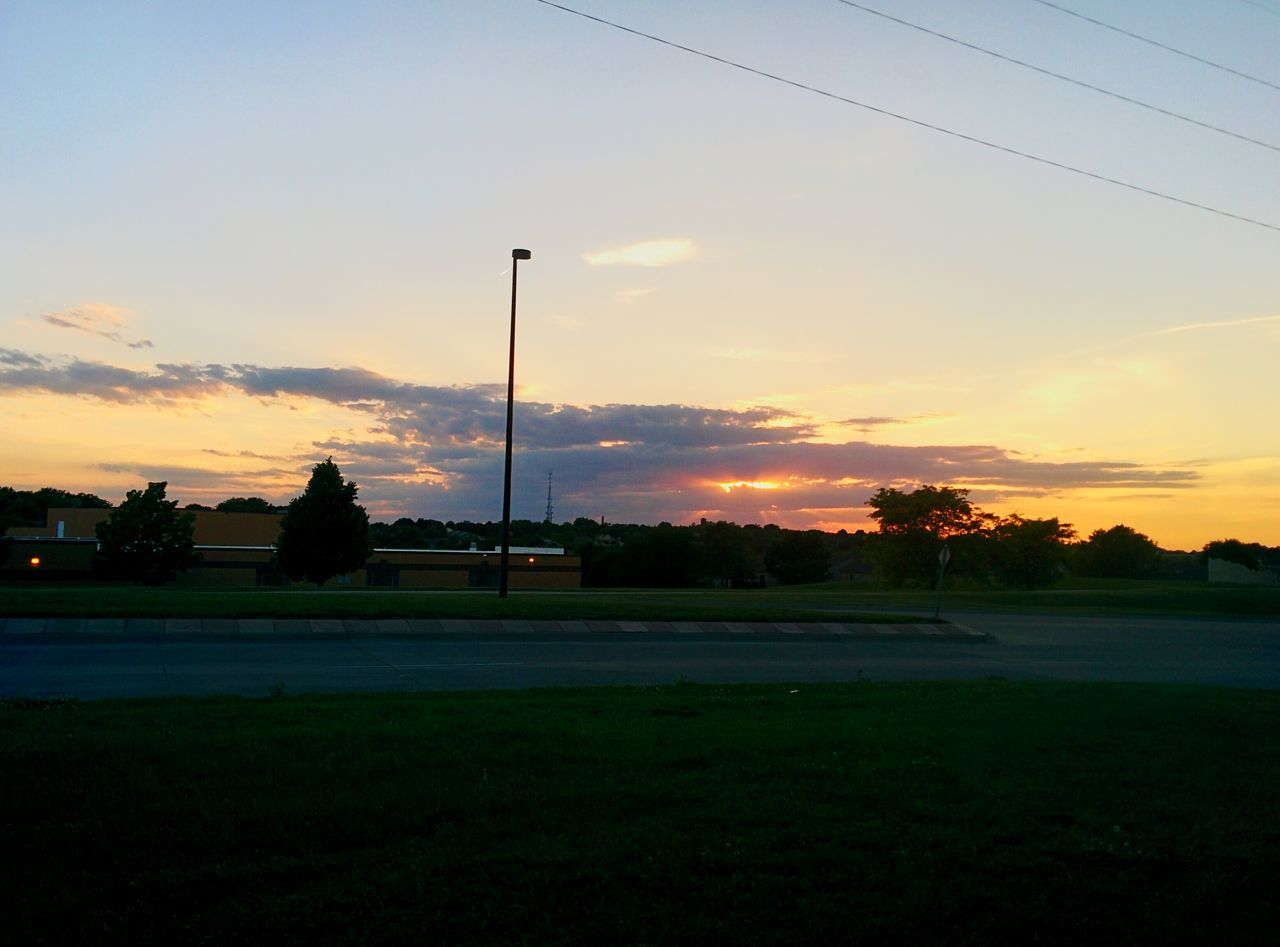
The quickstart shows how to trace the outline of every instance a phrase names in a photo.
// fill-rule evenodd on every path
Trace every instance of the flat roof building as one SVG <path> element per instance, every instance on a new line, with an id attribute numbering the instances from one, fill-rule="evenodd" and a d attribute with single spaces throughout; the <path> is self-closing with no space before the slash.
<path id="1" fill-rule="evenodd" d="M 191 511 L 195 516 L 194 540 L 201 560 L 177 577 L 176 584 L 183 586 L 230 587 L 287 585 L 290 581 L 280 573 L 274 557 L 274 544 L 279 534 L 282 514 Z M 111 509 L 50 508 L 44 527 L 12 528 L 8 534 L 14 541 L 6 561 L 0 564 L 0 577 L 29 580 L 90 580 L 97 546 L 95 526 L 109 517 Z M 500 550 L 375 549 L 362 569 L 328 580 L 325 587 L 359 587 L 461 589 L 498 587 Z M 581 559 L 558 548 L 512 547 L 509 568 L 512 589 L 576 589 L 581 587 Z"/>

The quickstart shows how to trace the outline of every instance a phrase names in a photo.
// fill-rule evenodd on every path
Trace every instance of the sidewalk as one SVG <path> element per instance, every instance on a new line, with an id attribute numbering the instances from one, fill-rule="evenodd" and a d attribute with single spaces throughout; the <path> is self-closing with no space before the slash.
<path id="1" fill-rule="evenodd" d="M 944 639 L 973 642 L 990 640 L 990 635 L 961 625 L 946 623 L 903 623 L 899 624 L 688 621 L 465 619 L 360 619 L 38 618 L 0 618 L 0 635 L 5 639 L 74 636 L 121 640 L 135 638 L 207 638 L 399 636 L 426 639 L 482 638 L 493 640 L 556 640 L 607 637 L 649 637 L 674 640 L 689 638 L 736 640 L 898 640 Z"/>

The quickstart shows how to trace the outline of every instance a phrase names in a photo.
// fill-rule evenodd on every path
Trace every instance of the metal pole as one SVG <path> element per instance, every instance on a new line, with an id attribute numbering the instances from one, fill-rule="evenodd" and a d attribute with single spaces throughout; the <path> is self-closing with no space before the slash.
<path id="1" fill-rule="evenodd" d="M 937 583 L 935 605 L 935 609 L 933 617 L 935 620 L 939 618 L 941 597 L 945 570 L 950 558 L 949 546 L 945 545 L 939 555 L 939 569 Z"/>
<path id="2" fill-rule="evenodd" d="M 508 597 L 509 555 L 512 458 L 513 404 L 516 328 L 516 302 L 518 258 L 513 251 L 508 385 L 506 423 L 505 462 L 499 588 L 499 598 Z"/>

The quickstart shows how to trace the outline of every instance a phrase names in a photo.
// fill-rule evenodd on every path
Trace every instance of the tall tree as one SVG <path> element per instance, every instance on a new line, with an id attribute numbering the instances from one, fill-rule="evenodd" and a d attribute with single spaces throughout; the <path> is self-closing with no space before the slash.
<path id="1" fill-rule="evenodd" d="M 742 529 L 734 523 L 719 521 L 710 523 L 704 522 L 696 529 L 699 534 L 699 570 L 701 575 L 724 587 L 731 587 L 745 580 L 753 578 L 756 571 L 754 558 Z"/>
<path id="2" fill-rule="evenodd" d="M 281 523 L 281 530 L 276 546 L 279 563 L 285 574 L 295 580 L 305 579 L 319 585 L 336 575 L 352 572 L 362 567 L 372 551 L 369 535 L 369 519 L 366 510 L 356 502 L 358 488 L 354 482 L 346 482 L 336 464 L 329 458 L 313 468 L 310 480 L 303 494 L 291 501 Z"/>
<path id="3" fill-rule="evenodd" d="M 876 520 L 882 533 L 904 533 L 919 530 L 927 533 L 936 539 L 943 540 L 981 528 L 990 517 L 975 509 L 967 498 L 968 489 L 923 485 L 907 494 L 895 488 L 882 488 L 866 502 L 872 509 L 871 518 Z"/>
<path id="4" fill-rule="evenodd" d="M 866 502 L 872 511 L 869 516 L 879 522 L 879 532 L 869 538 L 868 550 L 882 579 L 888 584 L 898 586 L 909 580 L 926 584 L 932 581 L 938 569 L 937 558 L 944 543 L 952 544 L 952 574 L 968 572 L 985 575 L 986 557 L 982 547 L 985 543 L 987 527 L 995 518 L 975 508 L 967 498 L 968 489 L 924 485 L 907 494 L 895 488 L 882 488 Z"/>
<path id="5" fill-rule="evenodd" d="M 194 548 L 194 514 L 177 512 L 177 501 L 165 500 L 167 482 L 151 482 L 145 490 L 128 490 L 125 500 L 109 516 L 95 527 L 99 542 L 97 566 L 108 575 L 130 579 L 141 584 L 158 585 L 168 582 L 200 558 Z"/>
<path id="6" fill-rule="evenodd" d="M 1258 543 L 1246 543 L 1233 538 L 1209 542 L 1202 548 L 1205 559 L 1214 558 L 1246 566 L 1250 571 L 1260 571 L 1266 548 Z"/>
<path id="7" fill-rule="evenodd" d="M 1058 519 L 1027 519 L 1015 514 L 1000 521 L 991 533 L 994 543 L 994 566 L 996 574 L 1005 585 L 1024 588 L 1036 588 L 1050 585 L 1057 576 L 1065 560 L 1066 550 L 1065 543 L 1075 538 L 1075 532 L 1069 524 L 1061 524 Z"/>
<path id="8" fill-rule="evenodd" d="M 1128 526 L 1121 524 L 1106 530 L 1099 529 L 1093 532 L 1086 541 L 1076 547 L 1075 571 L 1084 576 L 1115 578 L 1149 578 L 1159 576 L 1162 570 L 1161 554 L 1158 546 L 1150 538 Z"/>

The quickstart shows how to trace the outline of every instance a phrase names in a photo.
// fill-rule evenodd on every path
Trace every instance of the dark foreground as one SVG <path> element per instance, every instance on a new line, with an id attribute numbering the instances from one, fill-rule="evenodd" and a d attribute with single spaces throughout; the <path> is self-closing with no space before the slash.
<path id="1" fill-rule="evenodd" d="M 688 686 L 623 689 L 75 703 L 11 701 L 0 705 L 1 906 L 10 942 L 356 943 L 825 943 L 869 939 L 914 942 L 1264 942 L 1280 922 L 1280 693 L 1176 686 L 982 683 Z"/>

